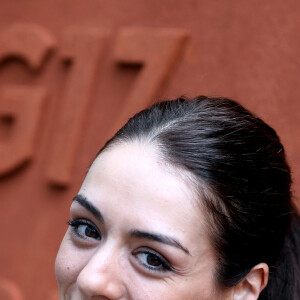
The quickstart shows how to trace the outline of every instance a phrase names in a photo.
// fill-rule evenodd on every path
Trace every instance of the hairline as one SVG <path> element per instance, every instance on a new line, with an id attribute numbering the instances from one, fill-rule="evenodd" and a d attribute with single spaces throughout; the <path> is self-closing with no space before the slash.
<path id="1" fill-rule="evenodd" d="M 163 169 L 171 175 L 177 177 L 184 182 L 187 187 L 191 187 L 192 197 L 195 201 L 193 201 L 197 208 L 201 211 L 204 218 L 202 221 L 204 226 L 204 231 L 208 238 L 216 260 L 216 266 L 214 272 L 214 279 L 217 285 L 218 283 L 218 274 L 219 266 L 217 262 L 219 261 L 220 255 L 215 247 L 215 241 L 214 236 L 219 234 L 219 228 L 213 224 L 213 215 L 208 206 L 209 201 L 214 203 L 219 200 L 218 197 L 209 184 L 205 182 L 202 178 L 195 174 L 190 170 L 183 166 L 170 161 L 163 151 L 164 146 L 158 142 L 158 135 L 149 135 L 142 136 L 126 137 L 116 136 L 103 146 L 94 159 L 89 168 L 89 170 L 97 158 L 102 154 L 114 148 L 123 144 L 145 143 L 153 147 L 157 155 L 155 157 L 158 164 L 163 167 Z"/>

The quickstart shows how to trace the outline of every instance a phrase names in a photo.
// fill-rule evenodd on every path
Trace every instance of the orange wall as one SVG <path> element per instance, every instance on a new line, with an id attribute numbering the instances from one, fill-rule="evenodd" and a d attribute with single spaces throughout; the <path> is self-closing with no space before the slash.
<path id="1" fill-rule="evenodd" d="M 182 95 L 192 96 L 203 94 L 213 96 L 220 95 L 235 98 L 274 126 L 286 146 L 288 157 L 293 169 L 295 195 L 299 197 L 300 169 L 300 110 L 299 61 L 300 45 L 300 2 L 296 0 L 249 1 L 239 0 L 226 1 L 166 0 L 128 0 L 124 1 L 84 0 L 13 1 L 1 0 L 0 5 L 0 186 L 1 202 L 0 299 L 55 300 L 56 287 L 53 266 L 56 253 L 61 239 L 67 227 L 68 209 L 72 197 L 76 194 L 90 161 L 105 140 L 130 114 L 152 102 L 154 98 L 170 98 Z"/>

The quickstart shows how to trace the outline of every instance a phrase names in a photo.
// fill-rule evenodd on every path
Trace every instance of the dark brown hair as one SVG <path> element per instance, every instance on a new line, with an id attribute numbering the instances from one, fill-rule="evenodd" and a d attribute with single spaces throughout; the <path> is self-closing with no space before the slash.
<path id="1" fill-rule="evenodd" d="M 158 146 L 164 160 L 171 164 L 190 171 L 202 183 L 197 186 L 201 193 L 203 182 L 210 192 L 205 194 L 204 204 L 207 210 L 212 242 L 219 258 L 216 273 L 216 279 L 223 287 L 234 286 L 243 279 L 253 266 L 261 262 L 267 263 L 270 268 L 269 283 L 258 299 L 300 299 L 299 283 L 300 243 L 299 217 L 291 202 L 291 180 L 290 169 L 286 161 L 284 149 L 276 133 L 272 128 L 234 101 L 224 98 L 210 98 L 202 96 L 190 100 L 182 98 L 157 103 L 132 117 L 99 152 L 117 143 L 146 139 Z"/>

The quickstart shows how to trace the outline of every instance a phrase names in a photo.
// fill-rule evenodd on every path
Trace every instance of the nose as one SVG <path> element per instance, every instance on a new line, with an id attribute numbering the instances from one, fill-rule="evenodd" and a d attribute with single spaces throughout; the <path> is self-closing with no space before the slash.
<path id="1" fill-rule="evenodd" d="M 121 270 L 120 259 L 118 253 L 112 249 L 104 246 L 102 246 L 92 255 L 77 277 L 77 284 L 78 288 L 85 298 L 90 299 L 108 299 L 113 300 L 124 299 L 124 290 L 125 292 L 124 284 L 122 277 L 123 272 Z"/>

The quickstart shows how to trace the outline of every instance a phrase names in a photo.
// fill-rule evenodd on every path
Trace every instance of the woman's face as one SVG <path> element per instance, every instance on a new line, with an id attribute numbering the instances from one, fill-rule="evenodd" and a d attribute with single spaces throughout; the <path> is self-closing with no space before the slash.
<path id="1" fill-rule="evenodd" d="M 161 300 L 216 299 L 217 288 L 214 279 L 216 260 L 205 229 L 204 217 L 196 198 L 196 194 L 188 184 L 188 180 L 183 180 L 184 172 L 160 162 L 156 150 L 150 146 L 139 143 L 124 144 L 111 147 L 96 159 L 86 177 L 78 194 L 74 199 L 70 211 L 70 226 L 62 242 L 56 261 L 56 275 L 59 286 L 60 299 L 76 300 L 85 299 L 108 299 Z M 223 294 L 222 299 L 228 297 Z"/>

